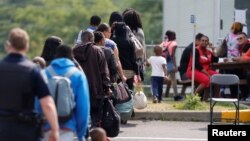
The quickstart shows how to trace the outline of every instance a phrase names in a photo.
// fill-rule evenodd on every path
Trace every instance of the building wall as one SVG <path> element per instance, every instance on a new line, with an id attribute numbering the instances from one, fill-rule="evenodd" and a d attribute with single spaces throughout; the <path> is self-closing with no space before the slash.
<path id="1" fill-rule="evenodd" d="M 220 31 L 219 38 L 224 38 L 230 31 L 231 26 L 234 21 L 234 9 L 235 11 L 234 4 L 234 0 L 220 0 L 220 18 L 222 22 L 222 24 L 220 28 Z"/>
<path id="2" fill-rule="evenodd" d="M 163 29 L 162 34 L 164 35 L 167 30 L 174 30 L 176 33 L 178 48 L 176 54 L 177 59 L 177 63 L 179 66 L 179 61 L 183 51 L 185 47 L 189 45 L 194 39 L 194 28 L 196 33 L 201 32 L 208 36 L 210 40 L 215 46 L 219 46 L 220 42 L 218 40 L 224 38 L 230 31 L 230 27 L 234 19 L 234 0 L 163 0 Z M 195 14 L 196 18 L 196 26 L 190 22 L 190 16 Z M 220 23 L 221 19 L 223 22 L 222 30 L 220 24 Z"/>
<path id="3" fill-rule="evenodd" d="M 242 9 L 240 10 L 248 9 L 246 13 L 246 18 L 247 28 L 248 26 L 247 30 L 248 29 L 247 33 L 248 31 L 248 37 L 250 37 L 249 34 L 250 36 L 250 0 L 235 0 L 235 9 Z"/>
<path id="4" fill-rule="evenodd" d="M 201 32 L 207 35 L 208 35 L 211 39 L 214 33 L 214 28 L 218 28 L 219 30 L 218 24 L 216 27 L 215 24 L 214 18 L 215 14 L 215 9 L 214 5 L 215 1 L 213 0 L 164 0 L 164 18 L 163 16 L 164 22 L 164 32 L 169 29 L 176 31 L 177 41 L 180 46 L 186 46 L 193 41 L 194 26 L 190 21 L 190 17 L 192 14 L 196 16 L 196 23 L 195 30 L 196 28 L 196 33 Z"/>
<path id="5" fill-rule="evenodd" d="M 236 0 L 163 0 L 163 13 L 164 11 L 163 18 L 163 36 L 166 30 L 170 29 L 175 31 L 177 36 L 177 40 L 180 46 L 186 46 L 193 41 L 193 37 L 194 27 L 192 23 L 190 23 L 190 15 L 194 14 L 196 17 L 196 33 L 200 32 L 205 34 L 209 37 L 211 42 L 216 45 L 218 45 L 221 43 L 217 40 L 224 38 L 230 31 L 230 27 L 234 19 L 234 1 Z M 249 3 L 248 0 L 243 0 Z M 237 0 L 240 1 L 242 0 Z"/>

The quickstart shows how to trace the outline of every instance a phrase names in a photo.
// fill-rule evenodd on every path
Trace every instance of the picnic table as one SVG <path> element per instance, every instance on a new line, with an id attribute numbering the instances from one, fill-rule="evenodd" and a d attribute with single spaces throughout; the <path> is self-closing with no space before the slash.
<path id="1" fill-rule="evenodd" d="M 250 71 L 250 62 L 220 62 L 218 63 L 212 63 L 211 66 L 213 69 L 227 70 L 240 69 L 242 69 L 248 71 Z M 241 79 L 240 82 L 240 84 L 247 84 L 247 83 L 246 79 Z"/>

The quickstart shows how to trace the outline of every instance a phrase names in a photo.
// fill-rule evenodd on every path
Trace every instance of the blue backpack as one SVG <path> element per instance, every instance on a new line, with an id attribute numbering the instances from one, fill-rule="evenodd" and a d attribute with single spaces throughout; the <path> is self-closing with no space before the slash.
<path id="1" fill-rule="evenodd" d="M 53 68 L 54 67 L 49 66 L 47 70 L 48 70 L 48 73 L 52 76 L 46 81 L 48 81 L 47 85 L 48 85 L 49 90 L 54 100 L 56 106 L 58 117 L 59 122 L 64 122 L 70 119 L 73 113 L 75 106 L 75 99 L 72 87 L 71 86 L 71 80 L 69 79 L 77 70 L 78 72 L 77 68 L 71 68 L 68 72 L 63 75 L 58 75 Z"/>

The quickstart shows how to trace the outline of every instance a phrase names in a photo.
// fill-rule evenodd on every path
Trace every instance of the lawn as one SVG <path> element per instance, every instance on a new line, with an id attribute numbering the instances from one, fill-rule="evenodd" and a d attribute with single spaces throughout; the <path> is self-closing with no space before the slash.
<path id="1" fill-rule="evenodd" d="M 200 102 L 200 104 L 197 108 L 193 110 L 183 109 L 183 105 L 187 102 L 186 100 L 180 101 L 174 101 L 173 98 L 164 98 L 161 103 L 153 103 L 151 98 L 148 98 L 147 105 L 147 106 L 145 109 L 139 110 L 136 109 L 136 111 L 149 112 L 159 112 L 176 111 L 209 111 L 210 105 L 210 103 L 208 102 Z M 220 111 L 233 110 L 235 109 L 233 104 L 231 103 L 218 103 L 214 109 L 216 111 Z M 240 106 L 240 109 L 247 109 L 247 107 L 245 106 Z"/>

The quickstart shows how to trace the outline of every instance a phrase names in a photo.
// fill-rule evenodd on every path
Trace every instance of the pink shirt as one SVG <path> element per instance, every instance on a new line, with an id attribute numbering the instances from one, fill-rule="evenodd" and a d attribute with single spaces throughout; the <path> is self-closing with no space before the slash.
<path id="1" fill-rule="evenodd" d="M 159 45 L 163 47 L 163 50 L 167 48 L 168 48 L 168 50 L 170 54 L 171 55 L 172 55 L 174 47 L 178 46 L 177 45 L 177 43 L 174 39 L 174 41 L 164 41 Z"/>

